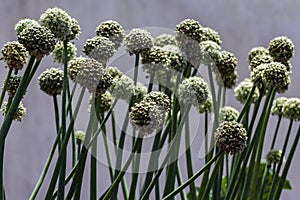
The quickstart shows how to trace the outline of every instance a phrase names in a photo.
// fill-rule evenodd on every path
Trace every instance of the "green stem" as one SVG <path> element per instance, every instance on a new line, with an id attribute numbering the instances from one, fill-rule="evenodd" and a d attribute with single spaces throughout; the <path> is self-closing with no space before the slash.
<path id="1" fill-rule="evenodd" d="M 68 79 L 67 70 L 68 60 L 67 53 L 68 55 L 67 48 L 67 40 L 65 40 L 63 41 L 64 53 L 64 68 L 63 85 L 62 102 L 62 106 L 61 113 L 62 111 L 61 117 L 62 115 L 61 128 L 61 135 L 62 139 L 64 139 L 66 134 L 66 103 L 67 97 Z M 58 200 L 64 200 L 65 190 L 65 183 L 66 169 L 67 155 L 67 151 L 65 151 L 65 153 L 63 157 L 63 162 L 62 162 L 60 174 L 59 181 Z"/>
<path id="2" fill-rule="evenodd" d="M 266 178 L 268 174 L 268 169 L 267 164 L 264 169 L 264 171 L 262 181 L 261 187 L 259 193 L 259 199 L 263 199 L 264 190 L 266 183 Z"/>
<path id="3" fill-rule="evenodd" d="M 159 181 L 155 186 L 155 199 L 161 199 L 160 196 L 160 192 Z"/>
<path id="4" fill-rule="evenodd" d="M 67 185 L 71 179 L 72 179 L 74 174 L 75 174 L 78 164 L 78 163 L 77 161 L 69 173 L 66 179 L 65 180 L 65 184 Z M 57 195 L 58 191 L 58 188 L 53 194 L 53 195 L 51 199 L 52 200 L 54 200 Z"/>
<path id="5" fill-rule="evenodd" d="M 268 200 L 274 199 L 275 196 L 272 195 L 274 195 L 276 191 L 276 187 L 278 182 L 279 175 L 281 168 L 282 165 L 284 160 L 284 156 L 287 148 L 289 139 L 290 137 L 293 124 L 293 120 L 291 118 L 289 125 L 285 140 L 282 151 L 282 155 L 279 162 L 275 173 L 272 180 L 271 189 L 269 193 Z"/>
<path id="6" fill-rule="evenodd" d="M 0 131 L 0 139 L 1 143 L 3 143 L 7 135 L 16 111 L 18 108 L 20 102 L 25 92 L 28 85 L 27 86 L 28 77 L 32 68 L 35 58 L 33 57 L 31 57 L 29 61 L 28 65 L 21 80 L 18 88 L 13 99 L 11 106 L 6 115 L 2 124 Z M 1 144 L 0 148 L 2 148 L 2 144 Z M 0 189 L 2 186 L 3 185 L 0 185 Z"/>
<path id="7" fill-rule="evenodd" d="M 167 154 L 155 176 L 143 194 L 140 199 L 144 200 L 147 199 L 155 185 L 156 185 L 161 174 L 165 165 L 166 165 L 169 159 L 170 154 L 173 154 L 175 150 L 174 148 L 177 148 L 178 150 L 178 140 L 180 140 L 181 134 L 182 129 L 185 122 L 185 120 L 188 114 L 190 109 L 190 104 L 187 109 L 185 111 L 179 124 L 177 128 L 177 131 L 173 140 L 172 143 L 171 143 Z M 167 134 L 164 133 L 161 140 L 160 144 L 163 144 L 165 139 L 163 139 Z M 167 130 L 166 133 L 168 133 Z M 168 124 L 167 126 L 169 126 Z"/>
<path id="8" fill-rule="evenodd" d="M 266 132 L 267 125 L 268 123 L 269 117 L 271 110 L 273 100 L 275 96 L 276 92 L 274 89 L 270 89 L 269 95 L 271 96 L 267 110 L 266 115 L 263 120 L 263 122 L 260 133 L 259 144 L 256 160 L 254 167 L 254 172 L 253 177 L 251 182 L 252 182 L 250 189 L 250 199 L 255 199 L 256 194 L 257 196 L 256 189 L 259 171 L 260 163 L 263 149 L 264 145 L 264 141 Z"/>
<path id="9" fill-rule="evenodd" d="M 79 144 L 81 143 L 77 144 L 77 159 L 78 161 L 80 156 L 81 150 L 81 144 Z"/>
<path id="10" fill-rule="evenodd" d="M 135 199 L 135 192 L 137 187 L 137 183 L 139 174 L 138 171 L 140 163 L 140 155 L 139 155 L 142 149 L 142 143 L 143 141 L 141 137 L 141 143 L 138 149 L 137 150 L 137 154 L 138 154 L 135 158 L 133 164 L 133 174 L 130 188 L 129 197 L 128 199 Z"/>
<path id="11" fill-rule="evenodd" d="M 114 181 L 108 189 L 103 195 L 104 196 L 99 198 L 102 200 L 107 200 L 111 197 L 113 193 L 115 193 L 117 188 L 119 184 L 123 178 L 129 166 L 135 155 L 135 152 L 139 149 L 141 144 L 142 144 L 143 139 L 139 137 L 137 139 L 130 155 L 124 166 Z"/>
<path id="12" fill-rule="evenodd" d="M 194 173 L 193 172 L 192 160 L 191 155 L 190 140 L 189 133 L 190 135 L 189 128 L 189 121 L 188 116 L 185 125 L 185 138 L 186 152 L 186 163 L 188 178 L 190 178 L 192 177 Z M 196 190 L 194 182 L 190 184 L 190 191 L 191 197 L 192 199 L 196 199 Z"/>
<path id="13" fill-rule="evenodd" d="M 208 135 L 207 137 L 208 131 L 208 114 L 206 111 L 205 114 L 204 119 L 205 117 L 204 124 L 204 131 L 205 147 L 205 164 L 208 160 L 208 156 L 207 158 L 208 150 L 208 137 L 207 139 Z"/>
<path id="14" fill-rule="evenodd" d="M 271 150 L 274 148 L 278 133 L 282 117 L 282 115 L 280 115 L 279 114 L 278 119 L 274 135 L 270 149 Z"/>
<path id="15" fill-rule="evenodd" d="M 96 200 L 97 198 L 97 138 L 96 141 L 92 146 L 91 151 L 92 152 L 91 155 L 90 174 L 90 200 Z M 93 127 L 92 133 L 95 131 Z M 80 186 L 79 188 L 78 186 L 79 190 L 81 190 Z M 95 125 L 92 126 L 94 127 Z"/>
<path id="16" fill-rule="evenodd" d="M 244 179 L 246 167 L 248 162 L 248 158 L 249 158 L 253 149 L 254 144 L 256 144 L 258 139 L 259 133 L 259 128 L 265 114 L 266 109 L 268 104 L 267 105 L 268 100 L 266 100 L 265 103 L 262 114 L 261 114 L 258 126 L 257 125 L 256 133 L 255 133 L 249 146 L 247 147 L 246 152 L 242 152 L 242 154 L 236 155 L 234 156 L 232 166 L 233 166 L 230 178 L 229 186 L 228 187 L 225 198 L 227 200 L 232 199 L 239 187 L 244 184 L 241 184 L 243 179 Z M 259 109 L 261 99 L 262 99 L 263 95 L 261 93 L 258 100 L 255 105 L 252 118 L 252 121 L 249 127 L 249 131 L 247 132 L 251 132 L 252 128 L 253 125 L 256 118 L 256 115 Z M 245 186 L 249 186 L 251 178 L 249 177 L 246 182 Z M 239 168 L 243 160 L 244 162 L 241 169 Z M 248 143 L 249 145 L 250 138 L 248 138 Z M 250 162 L 250 163 L 254 164 L 254 161 Z M 251 170 L 253 169 L 253 165 L 250 169 Z M 236 179 L 237 175 L 238 177 L 236 181 Z M 242 194 L 244 193 L 246 192 L 242 192 Z M 247 99 L 250 100 L 250 98 Z"/>
<path id="17" fill-rule="evenodd" d="M 299 141 L 300 135 L 300 126 L 297 132 L 296 136 L 292 145 L 289 155 L 285 164 L 285 166 L 281 177 L 278 185 L 276 190 L 275 197 L 273 199 L 275 200 L 279 200 L 284 184 L 285 181 L 291 164 L 293 158 L 296 151 L 297 146 Z"/>
<path id="18" fill-rule="evenodd" d="M 246 102 L 243 107 L 241 112 L 240 112 L 239 116 L 237 120 L 237 122 L 240 122 L 245 113 L 250 105 L 252 100 L 252 97 L 256 88 L 255 83 L 254 83 L 252 88 L 247 98 Z"/>
<path id="19" fill-rule="evenodd" d="M 180 168 L 179 168 L 177 163 L 176 170 L 176 174 L 178 186 L 179 185 L 183 184 L 182 183 L 182 177 L 180 172 Z M 185 197 L 184 191 L 180 191 L 180 196 L 182 200 L 186 200 L 186 195 Z"/>
<path id="20" fill-rule="evenodd" d="M 59 133 L 60 128 L 59 117 L 59 112 L 58 107 L 57 96 L 55 95 L 53 96 L 54 108 L 55 118 L 56 130 L 57 136 Z M 60 150 L 61 145 L 62 137 L 61 139 L 59 134 L 58 145 L 58 153 Z"/>
<path id="21" fill-rule="evenodd" d="M 59 174 L 61 167 L 61 166 L 69 139 L 72 132 L 73 126 L 77 116 L 83 97 L 83 96 L 85 92 L 85 88 L 82 88 L 81 92 L 78 99 L 76 107 L 74 113 L 73 117 L 70 122 L 68 130 L 66 136 L 63 141 L 61 148 L 61 150 L 57 159 L 57 160 L 53 174 L 49 185 L 48 190 L 46 194 L 45 200 L 50 200 L 52 196 Z"/>
<path id="22" fill-rule="evenodd" d="M 217 180 L 217 176 L 219 172 L 219 170 L 223 162 L 222 161 L 224 157 L 223 155 L 219 157 L 213 170 L 205 189 L 203 199 L 209 199 L 209 195 L 212 187 L 215 182 L 220 180 Z"/>
<path id="23" fill-rule="evenodd" d="M 74 166 L 76 162 L 76 144 L 75 131 L 73 128 L 72 133 L 72 166 Z M 68 98 L 69 102 L 72 102 L 72 100 L 74 93 L 76 89 L 77 84 L 75 83 L 72 90 L 72 93 L 70 93 L 69 82 L 68 84 L 67 90 Z M 67 107 L 67 113 L 69 113 L 69 118 L 71 119 L 73 118 L 72 103 L 69 103 Z"/>
<path id="24" fill-rule="evenodd" d="M 50 153 L 47 159 L 41 174 L 39 179 L 30 197 L 29 198 L 30 200 L 34 200 L 36 197 L 42 185 L 49 168 L 51 162 L 57 146 L 58 144 L 59 138 L 59 134 L 58 136 L 57 134 L 56 139 L 50 151 Z"/>
<path id="25" fill-rule="evenodd" d="M 171 163 L 168 167 L 167 170 L 167 176 L 168 178 L 166 179 L 165 186 L 164 190 L 163 195 L 164 196 L 169 193 L 174 189 L 175 180 L 175 176 L 174 175 L 176 172 L 177 159 L 176 159 L 178 156 L 178 149 L 180 148 L 175 148 L 169 159 L 170 159 Z M 176 134 L 178 122 L 177 124 L 177 118 L 179 103 L 174 94 L 174 101 L 172 110 L 171 129 L 170 133 L 169 134 L 169 143 L 173 140 Z M 175 141 L 173 144 L 178 147 L 180 144 L 180 140 L 175 140 Z"/>
<path id="26" fill-rule="evenodd" d="M 1 177 L 1 181 L 0 179 L 2 187 L 0 189 L 1 193 L 1 197 L 0 195 L 1 200 L 4 200 L 5 196 L 4 189 L 3 178 L 3 174 L 4 158 L 4 154 L 5 144 L 5 140 L 2 147 L 0 150 L 0 157 L 1 155 L 0 160 L 0 167 Z"/>
<path id="27" fill-rule="evenodd" d="M 13 68 L 9 68 L 9 72 L 8 70 L 7 76 L 4 82 L 4 86 L 3 86 L 0 98 L 0 107 L 1 109 L 2 105 L 5 95 L 9 81 L 10 78 L 13 70 Z"/>
<path id="28" fill-rule="evenodd" d="M 198 178 L 207 168 L 211 166 L 211 164 L 215 162 L 215 161 L 224 153 L 220 152 L 219 153 L 214 156 L 216 157 L 214 157 L 208 162 L 197 172 L 190 178 L 180 186 L 173 191 L 169 194 L 162 199 L 164 200 L 171 199 L 173 197 L 181 191 L 188 186 Z"/>
<path id="29" fill-rule="evenodd" d="M 78 200 L 80 199 L 83 177 L 86 161 L 88 150 L 86 147 L 86 146 L 90 140 L 91 136 L 93 135 L 95 131 L 95 127 L 97 123 L 96 112 L 94 103 L 92 103 L 91 108 L 90 116 L 88 125 L 84 141 L 84 145 L 82 151 L 84 152 L 83 157 L 83 159 L 80 155 L 80 160 L 84 161 L 82 162 L 81 162 L 78 168 L 79 173 L 80 172 L 78 177 L 77 179 L 77 183 L 75 192 L 74 196 L 74 200 Z M 95 169 L 91 169 L 91 177 L 91 184 L 95 184 L 96 186 L 96 174 Z M 94 185 L 90 185 L 91 189 L 90 192 L 91 198 L 94 198 L 93 195 L 97 195 L 95 190 Z M 93 148 L 97 143 L 97 137 L 95 143 L 93 143 L 92 148 L 92 150 L 94 150 Z M 91 163 L 92 167 L 94 168 L 96 164 L 96 161 L 95 163 Z M 94 98 L 94 94 L 93 96 L 92 100 Z"/>
<path id="30" fill-rule="evenodd" d="M 85 138 L 85 144 L 84 148 L 82 148 L 80 155 L 78 166 L 71 185 L 66 199 L 71 199 L 74 194 L 77 184 L 82 178 L 85 164 L 88 151 L 89 148 L 93 145 L 96 140 L 97 137 L 100 133 L 103 127 L 109 118 L 111 114 L 113 109 L 115 106 L 117 102 L 117 98 L 112 105 L 110 109 L 105 117 L 101 123 L 98 129 L 95 133 L 93 137 L 90 140 L 90 135 L 87 135 Z"/>
<path id="31" fill-rule="evenodd" d="M 27 87 L 28 87 L 27 80 L 28 82 L 28 77 L 32 68 L 35 58 L 31 57 L 28 63 L 27 67 L 21 80 L 19 86 L 13 99 L 10 108 L 9 108 L 7 113 L 4 118 L 0 131 L 0 148 L 3 154 L 4 150 L 4 147 L 5 139 L 7 135 L 13 120 L 15 113 L 17 110 L 21 100 L 22 99 Z M 2 168 L 0 172 L 0 197 L 2 200 L 4 196 L 3 175 L 3 167 Z M 0 161 L 0 166 L 3 166 L 3 159 L 4 156 L 0 156 L 3 158 Z"/>
<path id="32" fill-rule="evenodd" d="M 159 155 L 156 153 L 160 146 L 160 139 L 162 134 L 162 130 L 160 130 L 155 136 L 152 148 L 152 153 L 149 161 L 148 168 L 144 184 L 141 191 L 141 195 L 143 195 L 146 189 L 150 183 L 154 173 L 153 169 L 157 168 L 158 164 L 157 159 L 158 161 Z"/>

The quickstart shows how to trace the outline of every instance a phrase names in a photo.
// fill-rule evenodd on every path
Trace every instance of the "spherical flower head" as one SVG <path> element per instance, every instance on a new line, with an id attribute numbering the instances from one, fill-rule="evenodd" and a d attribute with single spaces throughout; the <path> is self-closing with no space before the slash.
<path id="1" fill-rule="evenodd" d="M 183 80 L 181 84 L 179 85 L 178 90 L 178 97 L 181 102 L 185 104 L 191 104 L 197 107 L 203 103 L 207 100 L 209 94 L 209 90 L 208 85 L 202 78 L 198 77 L 190 77 L 190 78 Z"/>
<path id="2" fill-rule="evenodd" d="M 191 41 L 198 43 L 201 41 L 201 26 L 199 22 L 195 20 L 191 19 L 185 19 L 177 25 L 175 30 L 176 32 L 176 39 L 181 47 L 183 46 L 187 46 Z"/>
<path id="3" fill-rule="evenodd" d="M 55 46 L 55 47 L 52 53 L 52 56 L 56 62 L 63 64 L 64 62 L 64 46 L 62 42 L 58 42 Z M 69 42 L 67 44 L 67 60 L 69 61 L 75 58 L 77 53 L 77 49 L 76 47 L 73 43 Z"/>
<path id="4" fill-rule="evenodd" d="M 243 125 L 237 122 L 233 121 L 224 121 L 224 122 L 220 124 L 215 133 L 216 146 L 226 154 L 230 154 L 233 155 L 238 153 L 244 151 L 247 145 L 247 133 L 245 128 L 243 128 Z"/>
<path id="5" fill-rule="evenodd" d="M 216 61 L 216 68 L 214 68 L 215 73 L 216 71 L 216 76 L 218 84 L 221 85 L 223 84 L 225 88 L 231 88 L 235 86 L 237 81 L 237 67 L 238 61 L 234 54 L 227 51 L 222 51 L 219 58 Z"/>
<path id="6" fill-rule="evenodd" d="M 175 45 L 176 47 L 177 43 L 175 36 L 168 34 L 162 34 L 158 36 L 154 39 L 154 46 L 165 47 L 163 46 L 170 45 Z"/>
<path id="7" fill-rule="evenodd" d="M 75 18 L 71 18 L 70 24 L 68 25 L 70 25 L 70 29 L 69 32 L 66 37 L 66 40 L 69 41 L 76 39 L 78 39 L 78 38 L 81 33 L 81 29 L 78 22 Z"/>
<path id="8" fill-rule="evenodd" d="M 124 41 L 125 43 L 126 48 L 130 55 L 137 54 L 148 51 L 153 47 L 153 39 L 151 35 L 151 33 L 146 30 L 142 29 L 132 29 L 127 36 L 126 36 Z"/>
<path id="9" fill-rule="evenodd" d="M 203 113 L 211 113 L 213 108 L 213 104 L 211 95 L 209 95 L 209 96 L 205 102 L 198 106 L 198 110 L 200 114 Z"/>
<path id="10" fill-rule="evenodd" d="M 99 110 L 97 110 L 101 113 L 104 113 L 110 109 L 112 105 L 112 100 L 113 100 L 112 96 L 110 92 L 106 91 L 106 92 L 100 95 L 99 96 L 99 103 L 98 101 Z M 96 107 L 97 109 L 97 104 Z"/>
<path id="11" fill-rule="evenodd" d="M 112 20 L 108 20 L 101 23 L 96 29 L 96 35 L 99 36 L 105 37 L 112 41 L 114 44 L 116 49 L 119 48 L 125 36 L 125 32 L 122 26 L 117 22 Z"/>
<path id="12" fill-rule="evenodd" d="M 109 90 L 110 86 L 112 85 L 113 81 L 112 77 L 104 70 L 101 77 L 100 76 L 100 81 L 99 79 L 95 94 L 96 97 L 104 93 Z"/>
<path id="13" fill-rule="evenodd" d="M 149 51 L 145 52 L 142 53 L 142 64 L 150 64 L 154 65 L 163 66 L 167 65 L 169 61 L 167 57 L 167 51 L 160 47 L 154 46 Z"/>
<path id="14" fill-rule="evenodd" d="M 101 36 L 97 36 L 90 39 L 88 39 L 83 48 L 83 53 L 89 57 L 94 59 L 101 63 L 106 64 L 109 59 L 110 58 L 111 58 L 116 51 L 114 45 L 114 43 L 112 42 L 107 38 Z"/>
<path id="15" fill-rule="evenodd" d="M 108 74 L 111 74 L 109 75 L 113 78 L 111 79 L 120 79 L 123 75 L 123 74 L 119 69 L 115 67 L 110 66 L 105 69 Z"/>
<path id="16" fill-rule="evenodd" d="M 25 29 L 31 26 L 40 26 L 40 25 L 36 20 L 32 19 L 24 18 L 26 19 L 22 19 L 18 22 L 17 23 L 15 26 L 15 29 L 17 36 L 20 35 L 21 32 Z"/>
<path id="17" fill-rule="evenodd" d="M 283 113 L 283 104 L 289 99 L 285 97 L 280 97 L 274 100 L 272 105 L 271 112 L 274 116 L 275 115 L 281 116 Z"/>
<path id="18" fill-rule="evenodd" d="M 291 120 L 296 120 L 296 121 L 300 120 L 300 99 L 298 98 L 289 98 L 283 103 L 282 110 L 283 117 L 287 118 Z"/>
<path id="19" fill-rule="evenodd" d="M 167 56 L 167 51 L 160 47 L 153 46 L 149 51 L 147 51 L 142 53 L 142 59 L 141 61 L 143 65 L 142 66 L 143 70 L 147 72 L 149 74 L 153 74 L 153 73 L 157 74 L 155 75 L 157 78 L 158 74 L 166 74 L 169 69 L 168 68 L 169 60 Z"/>
<path id="20" fill-rule="evenodd" d="M 143 101 L 152 102 L 154 102 L 159 108 L 165 112 L 169 112 L 170 110 L 170 100 L 168 96 L 165 93 L 157 91 L 152 91 L 146 95 Z"/>
<path id="21" fill-rule="evenodd" d="M 85 136 L 85 132 L 80 130 L 76 130 L 78 131 L 75 131 L 75 135 L 76 143 L 79 144 L 83 143 L 84 141 Z"/>
<path id="22" fill-rule="evenodd" d="M 289 60 L 294 54 L 294 45 L 292 41 L 288 38 L 285 36 L 280 36 L 282 37 L 277 37 L 270 41 L 268 49 L 271 55 L 275 61 L 280 62 L 285 62 Z"/>
<path id="23" fill-rule="evenodd" d="M 54 37 L 60 40 L 64 40 L 69 33 L 70 31 L 71 18 L 66 11 L 63 10 L 59 8 L 55 7 L 56 8 L 49 8 L 43 13 L 42 14 L 39 21 L 41 25 L 46 27 L 56 36 Z"/>
<path id="24" fill-rule="evenodd" d="M 64 77 L 63 70 L 62 70 L 58 68 L 52 68 L 48 69 L 42 73 L 40 75 L 38 78 L 38 82 L 41 90 L 47 94 L 51 96 L 53 96 L 60 95 L 62 91 L 63 87 L 63 75 Z"/>
<path id="25" fill-rule="evenodd" d="M 26 49 L 23 45 L 16 41 L 12 41 L 14 42 L 9 42 L 4 45 L 1 51 L 2 55 L 2 59 L 6 62 L 8 67 L 13 69 L 17 71 L 22 69 L 27 60 L 28 57 L 28 53 Z"/>
<path id="26" fill-rule="evenodd" d="M 200 42 L 200 46 L 202 54 L 202 60 L 203 64 L 207 65 L 211 65 L 212 64 L 221 57 L 221 47 L 216 43 L 212 41 L 208 40 L 206 41 Z"/>
<path id="27" fill-rule="evenodd" d="M 78 72 L 76 77 L 75 82 L 82 86 L 82 87 L 87 88 L 90 93 L 94 93 L 96 97 L 97 96 L 103 93 L 110 87 L 112 83 L 112 79 L 110 75 L 105 71 L 103 65 L 95 60 L 93 59 L 86 59 L 82 64 Z"/>
<path id="28" fill-rule="evenodd" d="M 267 64 L 266 68 L 263 70 L 261 76 L 262 76 L 262 80 L 266 87 L 269 88 L 275 88 L 277 92 L 281 93 L 288 89 L 288 87 L 290 83 L 289 73 L 287 70 L 286 66 L 278 62 L 273 62 L 268 64 Z"/>
<path id="29" fill-rule="evenodd" d="M 16 92 L 21 80 L 21 76 L 14 75 L 10 77 L 8 81 L 7 90 L 8 96 L 12 98 L 13 98 Z"/>
<path id="30" fill-rule="evenodd" d="M 112 95 L 117 99 L 122 99 L 127 101 L 128 102 L 129 102 L 133 94 L 134 94 L 135 88 L 133 80 L 128 77 L 129 76 L 124 75 L 119 79 L 115 80 L 112 85 L 111 90 Z"/>
<path id="31" fill-rule="evenodd" d="M 218 44 L 219 46 L 221 43 L 220 35 L 214 30 L 208 27 L 201 27 L 200 30 L 201 34 L 200 32 L 201 38 L 201 42 L 206 41 L 212 41 Z"/>
<path id="32" fill-rule="evenodd" d="M 281 159 L 282 155 L 282 151 L 281 150 L 277 150 L 273 149 L 269 151 L 266 157 L 266 160 L 268 165 L 275 164 L 279 163 Z"/>
<path id="33" fill-rule="evenodd" d="M 67 73 L 68 71 L 68 76 L 69 76 L 71 80 L 75 82 L 77 75 L 80 70 L 82 66 L 87 60 L 86 58 L 79 56 L 81 57 L 76 57 L 69 61 L 68 64 L 68 68 Z"/>
<path id="34" fill-rule="evenodd" d="M 184 55 L 183 56 L 180 50 L 177 46 L 171 45 L 167 45 L 163 47 L 163 50 L 165 50 L 165 53 L 167 57 L 167 63 L 168 68 L 175 70 L 177 72 L 183 72 L 187 65 L 187 61 Z"/>
<path id="35" fill-rule="evenodd" d="M 182 52 L 182 53 L 186 59 L 189 64 L 194 68 L 198 68 L 201 63 L 202 59 L 202 51 L 200 46 L 198 42 L 192 41 L 189 44 L 184 47 L 181 46 L 180 48 Z"/>
<path id="36" fill-rule="evenodd" d="M 139 82 L 138 81 L 134 91 L 133 98 L 133 103 L 138 103 L 143 100 L 147 93 L 147 88 L 141 83 Z"/>
<path id="37" fill-rule="evenodd" d="M 164 120 L 164 116 L 160 109 L 159 108 L 155 103 L 146 101 L 141 101 L 140 103 L 136 103 L 131 109 L 129 116 L 130 121 L 134 128 L 138 131 L 140 136 L 145 136 L 152 133 L 153 131 L 158 130 L 161 128 Z"/>
<path id="38" fill-rule="evenodd" d="M 285 65 L 288 72 L 291 73 L 293 67 L 290 61 L 286 61 L 288 62 L 280 62 L 284 65 Z"/>
<path id="39" fill-rule="evenodd" d="M 56 43 L 55 37 L 54 36 L 51 31 L 47 28 L 42 26 L 30 26 L 22 31 L 18 37 L 18 41 L 25 46 L 25 47 L 31 56 L 33 56 L 38 60 L 40 60 L 45 56 L 52 52 Z"/>
<path id="40" fill-rule="evenodd" d="M 226 121 L 236 121 L 239 115 L 239 112 L 234 108 L 230 106 L 224 106 L 226 107 L 222 107 L 219 112 L 219 121 L 220 123 Z"/>
<path id="41" fill-rule="evenodd" d="M 253 69 L 262 64 L 265 64 L 273 62 L 273 60 L 271 56 L 267 54 L 262 54 L 264 55 L 258 55 L 252 58 L 252 61 L 251 59 L 249 67 L 250 71 L 253 71 Z"/>
<path id="42" fill-rule="evenodd" d="M 268 49 L 267 49 L 264 47 L 258 46 L 260 47 L 256 47 L 252 48 L 248 54 L 248 61 L 250 65 L 251 60 L 255 57 L 259 55 L 269 55 L 269 53 Z"/>
<path id="43" fill-rule="evenodd" d="M 20 104 L 19 104 L 17 109 L 14 115 L 13 120 L 21 122 L 22 120 L 26 114 L 26 109 L 21 101 Z M 3 110 L 2 108 L 3 116 L 5 116 L 7 114 L 8 110 L 7 106 L 8 104 L 9 103 L 5 102 L 3 104 Z"/>
<path id="44" fill-rule="evenodd" d="M 266 92 L 264 91 L 265 87 L 264 84 L 262 80 L 262 72 L 264 71 L 268 64 L 262 64 L 253 69 L 253 71 L 251 71 L 251 79 L 255 84 L 260 91 L 261 92 Z"/>
<path id="45" fill-rule="evenodd" d="M 237 100 L 242 103 L 246 103 L 248 96 L 250 93 L 254 85 L 250 78 L 245 78 L 234 90 L 234 95 L 236 99 Z M 257 88 L 255 88 L 253 95 L 251 97 L 251 103 L 255 103 L 257 100 L 259 96 L 259 89 Z"/>

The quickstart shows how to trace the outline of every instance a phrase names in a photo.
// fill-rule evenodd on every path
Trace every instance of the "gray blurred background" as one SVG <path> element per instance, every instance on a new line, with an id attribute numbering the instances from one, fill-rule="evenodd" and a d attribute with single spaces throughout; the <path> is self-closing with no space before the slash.
<path id="1" fill-rule="evenodd" d="M 291 61 L 294 67 L 291 77 L 292 83 L 289 90 L 284 96 L 299 97 L 299 74 L 298 63 L 300 63 L 300 11 L 300 0 L 284 0 L 280 1 L 266 0 L 246 0 L 242 1 L 236 0 L 132 0 L 88 0 L 84 1 L 72 0 L 8 0 L 10 1 L 0 0 L 0 47 L 8 41 L 16 40 L 14 26 L 19 19 L 26 18 L 39 19 L 40 14 L 50 7 L 58 6 L 64 9 L 72 16 L 78 20 L 82 30 L 79 40 L 75 42 L 77 46 L 79 55 L 86 39 L 93 37 L 95 28 L 104 20 L 112 19 L 118 21 L 127 30 L 137 27 L 159 27 L 173 29 L 181 21 L 186 18 L 192 18 L 199 21 L 204 26 L 208 26 L 218 31 L 221 36 L 223 49 L 233 52 L 239 60 L 238 72 L 240 81 L 249 75 L 247 60 L 247 54 L 252 47 L 261 45 L 267 47 L 270 40 L 276 36 L 286 35 L 294 41 L 296 54 Z M 35 77 L 24 100 L 24 104 L 27 108 L 27 117 L 20 123 L 15 123 L 7 138 L 5 157 L 5 185 L 8 200 L 17 200 L 28 199 L 40 174 L 54 139 L 55 133 L 52 103 L 52 99 L 40 91 Z M 300 147 L 297 152 L 288 177 L 291 181 L 293 190 L 284 192 L 281 199 L 288 200 L 299 199 L 300 179 Z M 106 167 L 99 163 L 99 190 L 103 191 L 109 181 Z M 53 65 L 53 58 L 49 57 L 43 60 L 37 75 L 49 67 L 59 67 L 58 63 Z M 240 109 L 241 105 L 235 102 L 232 96 L 233 92 L 229 90 L 229 104 Z M 199 142 L 195 142 L 192 148 L 195 154 L 193 159 L 198 160 Z M 1 83 L 7 73 L 3 62 L 1 62 L 0 75 Z M 86 179 L 82 191 L 88 191 L 88 167 L 85 175 Z M 47 180 L 43 187 L 38 199 L 42 199 L 50 176 L 47 176 Z M 287 127 L 281 126 L 280 138 L 284 138 Z M 275 119 L 273 116 L 268 130 L 272 133 Z M 203 161 L 197 161 L 194 167 L 195 171 L 201 167 Z M 82 199 L 88 199 L 86 192 L 82 193 Z M 300 123 L 295 123 L 294 131 Z M 281 147 L 280 141 L 276 146 Z"/>

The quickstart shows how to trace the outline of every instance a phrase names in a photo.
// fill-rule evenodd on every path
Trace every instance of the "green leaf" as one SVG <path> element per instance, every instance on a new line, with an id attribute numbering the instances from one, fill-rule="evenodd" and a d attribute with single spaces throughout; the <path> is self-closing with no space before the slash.
<path id="1" fill-rule="evenodd" d="M 273 176 L 272 170 L 268 169 L 267 168 L 267 172 L 265 180 L 264 192 L 262 196 L 263 198 L 261 199 L 266 200 L 268 197 L 268 195 L 271 189 L 272 180 Z M 258 200 L 260 196 L 260 194 L 259 194 L 263 178 L 265 169 L 266 169 L 267 165 L 264 161 L 260 165 L 257 183 L 255 184 L 257 185 L 256 192 L 257 196 L 256 197 Z M 222 178 L 221 191 L 221 200 L 224 199 L 225 193 L 226 195 L 227 185 L 227 178 L 226 176 Z M 284 184 L 283 189 L 287 190 L 291 190 L 292 188 L 289 180 L 285 180 Z M 246 175 L 247 177 L 248 169 L 248 168 L 246 168 Z M 282 178 L 279 175 L 278 179 Z"/>

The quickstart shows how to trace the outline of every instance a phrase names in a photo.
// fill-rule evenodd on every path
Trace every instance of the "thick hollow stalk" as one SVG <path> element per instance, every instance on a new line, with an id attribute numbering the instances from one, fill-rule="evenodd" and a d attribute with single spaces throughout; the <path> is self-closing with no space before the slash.
<path id="1" fill-rule="evenodd" d="M 173 197 L 181 191 L 188 186 L 193 182 L 213 163 L 224 153 L 220 152 L 208 162 L 197 172 L 190 178 L 180 186 L 177 188 L 172 192 L 163 198 L 163 200 L 171 199 Z"/>
<path id="2" fill-rule="evenodd" d="M 63 85 L 62 102 L 61 117 L 62 115 L 61 128 L 61 136 L 63 140 L 66 134 L 66 114 L 67 94 L 68 82 L 67 67 L 68 63 L 67 40 L 65 40 L 63 41 L 64 53 L 64 68 Z M 66 167 L 67 157 L 67 151 L 65 151 L 65 153 L 63 157 L 63 161 L 62 163 L 59 181 L 58 200 L 64 200 L 65 186 Z"/>
<path id="3" fill-rule="evenodd" d="M 5 95 L 9 81 L 10 78 L 13 70 L 13 68 L 9 68 L 9 70 L 7 74 L 7 76 L 4 82 L 4 86 L 3 86 L 0 98 L 0 107 L 2 107 L 2 105 Z"/>
<path id="4" fill-rule="evenodd" d="M 72 132 L 73 126 L 77 116 L 83 97 L 85 90 L 85 88 L 83 88 L 78 99 L 76 107 L 74 113 L 74 118 L 71 119 L 68 130 L 66 136 L 63 141 L 61 148 L 55 167 L 50 183 L 48 190 L 46 194 L 45 200 L 50 200 L 52 196 L 59 174 L 64 156 L 69 139 Z"/>

